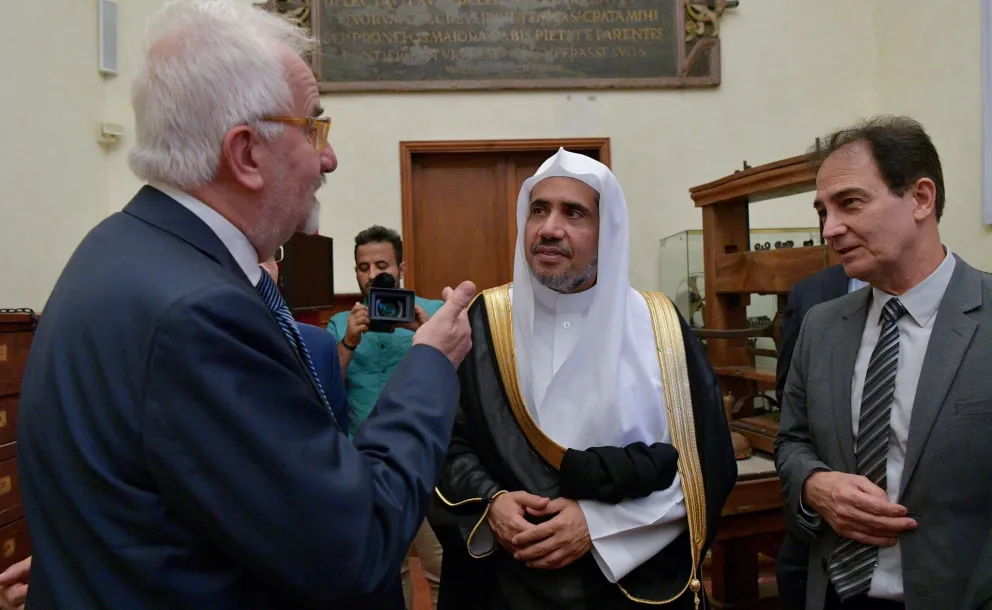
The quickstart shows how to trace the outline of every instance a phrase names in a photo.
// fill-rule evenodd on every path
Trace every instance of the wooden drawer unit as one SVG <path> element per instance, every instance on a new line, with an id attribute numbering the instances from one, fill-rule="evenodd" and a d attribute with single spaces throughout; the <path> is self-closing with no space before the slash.
<path id="1" fill-rule="evenodd" d="M 27 523 L 23 509 L 16 457 L 17 449 L 16 438 L 21 384 L 38 317 L 29 310 L 0 310 L 0 571 L 29 556 L 31 552 Z"/>
<path id="2" fill-rule="evenodd" d="M 31 553 L 31 548 L 26 519 L 22 518 L 0 528 L 0 571 L 6 570 L 10 566 L 28 557 Z"/>
<path id="3" fill-rule="evenodd" d="M 24 516 L 18 474 L 16 458 L 0 462 L 0 527 L 21 518 Z"/>
<path id="4" fill-rule="evenodd" d="M 29 350 L 32 342 L 36 318 L 33 313 L 29 312 L 8 313 L 0 312 L 0 382 L 20 380 L 23 376 L 25 366 Z"/>
<path id="5" fill-rule="evenodd" d="M 19 380 L 17 382 L 7 381 L 0 381 L 0 445 L 16 441 L 16 436 L 19 406 L 19 395 L 20 385 Z"/>

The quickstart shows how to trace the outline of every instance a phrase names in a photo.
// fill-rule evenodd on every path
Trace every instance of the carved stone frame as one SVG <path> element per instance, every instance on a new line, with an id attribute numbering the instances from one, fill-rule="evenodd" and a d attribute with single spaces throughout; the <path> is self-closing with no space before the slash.
<path id="1" fill-rule="evenodd" d="M 719 20 L 725 9 L 737 7 L 737 0 L 711 0 L 705 3 L 697 0 L 675 0 L 676 22 L 684 25 L 676 30 L 678 54 L 676 63 L 679 76 L 654 78 L 572 79 L 521 79 L 401 81 L 359 82 L 325 82 L 322 77 L 320 41 L 308 62 L 318 82 L 319 93 L 356 92 L 382 92 L 500 90 L 599 89 L 663 89 L 717 87 L 721 81 L 721 68 L 719 29 Z M 307 19 L 302 23 L 316 38 L 319 34 L 321 0 L 266 0 L 255 4 L 281 15 L 300 9 L 309 9 Z M 709 62 L 709 73 L 701 76 L 692 74 L 704 62 Z M 712 3 L 715 8 L 707 7 Z"/>

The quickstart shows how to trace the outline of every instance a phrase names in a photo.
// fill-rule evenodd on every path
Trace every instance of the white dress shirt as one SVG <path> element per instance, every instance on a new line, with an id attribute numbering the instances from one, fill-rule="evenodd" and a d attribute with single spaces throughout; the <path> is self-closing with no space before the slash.
<path id="1" fill-rule="evenodd" d="M 221 214 L 189 194 L 168 185 L 153 180 L 149 185 L 170 197 L 194 214 L 208 226 L 218 237 L 241 268 L 253 286 L 257 286 L 261 278 L 262 269 L 259 265 L 258 254 L 254 247 L 243 233 Z"/>
<path id="2" fill-rule="evenodd" d="M 955 267 L 955 257 L 947 251 L 944 260 L 931 275 L 903 295 L 895 297 L 876 288 L 872 288 L 872 297 L 853 374 L 851 407 L 854 439 L 857 438 L 864 383 L 869 361 L 881 333 L 881 315 L 885 304 L 892 298 L 897 298 L 907 311 L 897 322 L 899 333 L 899 351 L 891 411 L 890 430 L 886 469 L 886 484 L 889 501 L 897 503 L 904 463 L 911 419 L 917 387 L 936 314 Z M 903 601 L 903 582 L 900 544 L 879 549 L 868 596 Z"/>

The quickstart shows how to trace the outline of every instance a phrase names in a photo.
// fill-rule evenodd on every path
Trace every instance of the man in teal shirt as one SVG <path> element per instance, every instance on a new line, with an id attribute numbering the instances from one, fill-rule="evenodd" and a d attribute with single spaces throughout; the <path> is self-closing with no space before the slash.
<path id="1" fill-rule="evenodd" d="M 412 346 L 413 333 L 443 305 L 443 301 L 415 298 L 416 321 L 394 328 L 392 332 L 369 332 L 369 317 L 366 303 L 371 286 L 376 277 L 382 274 L 392 275 L 398 288 L 405 269 L 401 236 L 396 231 L 380 226 L 373 226 L 356 235 L 354 251 L 356 277 L 363 296 L 363 302 L 355 303 L 351 310 L 336 314 L 329 320 L 328 331 L 335 337 L 349 405 L 349 436 L 353 437 L 360 426 L 370 414 L 390 376 Z M 441 561 L 441 547 L 425 519 L 414 541 L 423 569 L 431 590 L 432 606 L 436 607 Z M 412 588 L 409 577 L 409 556 L 403 566 L 402 573 L 404 594 L 407 610 L 412 609 Z"/>

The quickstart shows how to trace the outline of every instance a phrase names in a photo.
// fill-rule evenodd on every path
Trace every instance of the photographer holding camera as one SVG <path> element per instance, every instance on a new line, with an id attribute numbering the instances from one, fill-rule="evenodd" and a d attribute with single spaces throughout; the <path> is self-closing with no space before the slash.
<path id="1" fill-rule="evenodd" d="M 390 376 L 412 346 L 413 333 L 443 305 L 443 301 L 418 298 L 411 291 L 399 290 L 399 283 L 405 269 L 401 236 L 396 231 L 376 225 L 361 232 L 356 236 L 354 250 L 356 278 L 363 295 L 363 302 L 356 303 L 351 310 L 336 314 L 329 320 L 328 331 L 335 337 L 348 400 L 348 434 L 352 437 L 370 414 Z M 436 607 L 441 565 L 441 547 L 425 518 L 413 544 L 422 563 L 424 574 L 430 586 L 432 607 Z M 407 609 L 413 607 L 408 555 L 402 567 L 403 592 Z"/>

